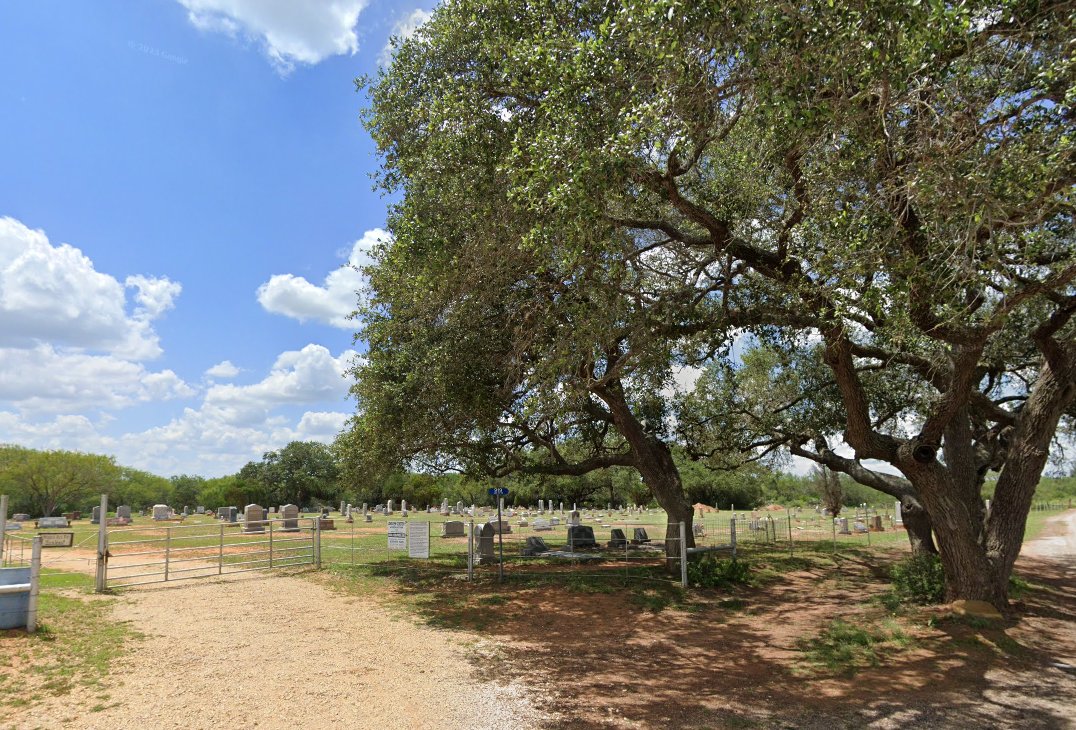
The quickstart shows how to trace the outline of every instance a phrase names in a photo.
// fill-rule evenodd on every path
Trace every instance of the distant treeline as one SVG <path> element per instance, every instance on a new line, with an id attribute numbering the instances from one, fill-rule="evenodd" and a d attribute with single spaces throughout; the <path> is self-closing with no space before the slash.
<path id="1" fill-rule="evenodd" d="M 450 504 L 492 504 L 486 490 L 493 485 L 509 487 L 508 505 L 529 505 L 544 500 L 589 506 L 619 505 L 656 506 L 634 469 L 612 468 L 578 477 L 518 476 L 494 481 L 457 474 L 394 473 L 374 484 L 348 483 L 331 448 L 321 443 L 296 441 L 277 451 L 267 452 L 260 461 L 247 463 L 237 474 L 213 478 L 185 474 L 166 477 L 116 464 L 113 457 L 68 451 L 43 451 L 14 446 L 0 446 L 0 494 L 9 494 L 9 511 L 45 515 L 77 510 L 88 512 L 106 492 L 113 507 L 124 503 L 137 510 L 164 503 L 177 508 L 203 506 L 208 509 L 257 503 L 268 507 L 291 503 L 301 506 L 338 505 L 340 501 L 373 506 L 389 499 L 404 500 L 418 508 L 438 505 L 446 498 Z M 794 475 L 753 463 L 734 471 L 715 471 L 678 454 L 677 460 L 689 500 L 721 508 L 749 509 L 769 504 L 807 506 L 819 503 L 819 492 L 814 475 Z M 1037 501 L 1063 501 L 1076 497 L 1076 477 L 1042 479 L 1035 496 Z M 883 506 L 893 499 L 842 477 L 843 503 L 848 506 L 864 503 Z M 992 493 L 992 483 L 986 484 L 986 497 Z"/>

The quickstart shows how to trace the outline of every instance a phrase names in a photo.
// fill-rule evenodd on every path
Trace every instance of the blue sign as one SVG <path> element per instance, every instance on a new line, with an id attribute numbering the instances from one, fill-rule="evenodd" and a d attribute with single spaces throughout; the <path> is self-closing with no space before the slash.
<path id="1" fill-rule="evenodd" d="M 509 493 L 509 489 L 505 487 L 495 488 L 488 488 L 488 494 L 492 496 L 507 496 Z"/>

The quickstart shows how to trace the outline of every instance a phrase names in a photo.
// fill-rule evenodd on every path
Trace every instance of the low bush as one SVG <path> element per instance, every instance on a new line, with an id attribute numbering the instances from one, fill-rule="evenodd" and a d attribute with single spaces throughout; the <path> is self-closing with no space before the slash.
<path id="1" fill-rule="evenodd" d="M 702 588 L 720 588 L 749 583 L 751 576 L 751 569 L 747 562 L 740 560 L 717 559 L 713 554 L 704 554 L 697 559 L 688 563 L 688 581 L 691 586 Z"/>
<path id="2" fill-rule="evenodd" d="M 943 603 L 945 593 L 944 574 L 940 559 L 935 555 L 913 556 L 900 562 L 891 568 L 890 572 L 893 594 L 902 602 L 926 605 Z"/>

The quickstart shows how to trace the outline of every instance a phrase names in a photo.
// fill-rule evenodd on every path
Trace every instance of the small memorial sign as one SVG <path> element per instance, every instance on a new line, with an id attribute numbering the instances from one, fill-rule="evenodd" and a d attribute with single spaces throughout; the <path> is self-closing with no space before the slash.
<path id="1" fill-rule="evenodd" d="M 430 555 L 430 522 L 410 522 L 408 525 L 408 554 L 410 558 L 416 558 L 429 559 Z"/>
<path id="2" fill-rule="evenodd" d="M 403 551 L 407 550 L 407 521 L 388 521 L 388 550 L 399 550 Z"/>
<path id="3" fill-rule="evenodd" d="M 72 547 L 73 544 L 74 532 L 52 532 L 48 533 L 40 533 L 41 543 L 42 548 L 53 547 Z"/>

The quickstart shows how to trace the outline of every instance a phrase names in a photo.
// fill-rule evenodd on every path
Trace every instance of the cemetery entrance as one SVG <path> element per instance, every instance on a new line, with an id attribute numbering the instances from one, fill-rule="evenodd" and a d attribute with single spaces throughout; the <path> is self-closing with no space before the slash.
<path id="1" fill-rule="evenodd" d="M 217 523 L 190 525 L 164 520 L 138 526 L 102 528 L 99 537 L 97 568 L 97 589 L 101 590 L 286 567 L 319 564 L 319 520 L 312 518 L 230 520 L 226 517 Z"/>

